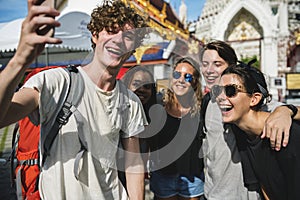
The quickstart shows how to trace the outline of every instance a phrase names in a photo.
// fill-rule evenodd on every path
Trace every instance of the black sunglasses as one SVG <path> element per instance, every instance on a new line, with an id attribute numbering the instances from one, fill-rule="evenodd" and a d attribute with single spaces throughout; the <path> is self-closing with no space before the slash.
<path id="1" fill-rule="evenodd" d="M 237 95 L 237 93 L 241 92 L 246 93 L 242 88 L 244 88 L 241 85 L 231 84 L 223 86 L 218 85 L 214 85 L 211 90 L 211 92 L 214 98 L 218 97 L 222 92 L 223 90 L 225 94 L 228 98 L 231 98 Z"/>
<path id="2" fill-rule="evenodd" d="M 183 74 L 185 82 L 187 82 L 191 83 L 193 80 L 193 75 L 188 73 L 183 73 L 184 75 Z M 174 71 L 173 74 L 173 78 L 175 79 L 179 79 L 181 76 L 181 72 L 177 71 Z"/>

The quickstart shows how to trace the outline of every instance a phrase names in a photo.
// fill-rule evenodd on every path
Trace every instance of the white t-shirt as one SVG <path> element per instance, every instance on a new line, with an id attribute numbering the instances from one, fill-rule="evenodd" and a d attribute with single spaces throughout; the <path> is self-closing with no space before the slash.
<path id="1" fill-rule="evenodd" d="M 88 148 L 81 159 L 79 166 L 79 176 L 78 181 L 74 175 L 74 163 L 76 154 L 79 152 L 81 147 L 78 135 L 77 124 L 74 115 L 71 115 L 67 124 L 62 127 L 56 137 L 50 150 L 50 154 L 47 158 L 41 172 L 39 185 L 40 193 L 42 199 L 79 199 L 121 199 L 125 192 L 123 187 L 119 183 L 115 161 L 120 132 L 124 132 L 122 137 L 131 137 L 143 131 L 147 121 L 140 101 L 134 93 L 128 90 L 129 104 L 130 104 L 127 117 L 125 118 L 118 112 L 120 104 L 120 91 L 124 87 L 120 87 L 118 82 L 113 90 L 109 92 L 104 92 L 94 84 L 83 70 L 79 66 L 79 70 L 84 80 L 84 92 L 82 98 L 78 106 L 78 110 L 83 117 L 84 138 L 87 143 Z M 35 88 L 40 92 L 39 112 L 41 127 L 41 140 L 43 142 L 52 125 L 55 117 L 59 110 L 67 90 L 69 82 L 69 75 L 62 69 L 57 69 L 52 69 L 41 72 L 29 79 L 23 87 Z"/>

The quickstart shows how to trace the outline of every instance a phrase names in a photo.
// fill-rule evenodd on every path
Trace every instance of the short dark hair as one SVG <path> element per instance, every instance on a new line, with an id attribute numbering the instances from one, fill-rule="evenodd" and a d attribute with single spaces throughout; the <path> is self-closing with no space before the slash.
<path id="1" fill-rule="evenodd" d="M 204 60 L 203 59 L 203 55 L 206 50 L 213 50 L 217 51 L 220 57 L 226 62 L 227 62 L 228 66 L 237 64 L 238 59 L 236 54 L 233 48 L 227 43 L 223 41 L 218 40 L 214 40 L 214 41 L 207 43 L 202 49 L 200 53 L 200 61 Z"/>

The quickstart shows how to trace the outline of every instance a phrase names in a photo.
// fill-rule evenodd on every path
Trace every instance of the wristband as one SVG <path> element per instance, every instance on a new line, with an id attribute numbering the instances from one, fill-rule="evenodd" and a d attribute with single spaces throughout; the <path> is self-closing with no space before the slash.
<path id="1" fill-rule="evenodd" d="M 293 113 L 291 116 L 292 119 L 295 117 L 298 111 L 298 108 L 295 106 L 291 104 L 285 104 L 287 105 L 282 105 L 288 107 Z"/>

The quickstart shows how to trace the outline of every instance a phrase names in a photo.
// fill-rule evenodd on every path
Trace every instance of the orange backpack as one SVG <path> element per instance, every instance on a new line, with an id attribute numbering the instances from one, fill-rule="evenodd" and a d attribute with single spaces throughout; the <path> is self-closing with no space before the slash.
<path id="1" fill-rule="evenodd" d="M 39 181 L 40 167 L 42 163 L 40 160 L 40 143 L 40 125 L 34 125 L 27 116 L 16 123 L 13 135 L 12 144 L 12 150 L 10 158 L 11 166 L 11 171 L 12 187 L 15 188 L 17 197 L 18 200 L 26 199 L 27 200 L 39 200 L 40 198 L 38 187 Z M 63 122 L 58 120 L 57 121 L 57 129 L 53 129 L 50 134 L 51 138 L 46 137 L 49 141 L 47 145 L 47 149 L 45 152 L 49 150 L 56 135 Z M 24 81 L 25 82 L 32 76 L 37 73 L 48 69 L 58 67 L 56 66 L 49 66 L 51 67 L 39 68 L 34 70 L 29 74 L 26 77 Z M 68 95 L 62 105 L 65 109 L 66 101 L 73 104 L 73 103 L 70 99 L 74 98 L 73 93 L 75 92 L 69 92 L 75 88 L 71 88 L 72 84 L 69 84 L 69 90 Z M 71 80 L 73 79 L 71 73 L 76 74 L 78 71 L 75 66 L 71 66 L 65 69 L 69 73 Z M 69 116 L 64 113 L 60 115 L 67 121 Z M 17 165 L 14 170 L 14 166 L 15 156 L 17 160 Z M 43 155 L 43 159 L 45 159 L 47 155 Z M 64 110 L 68 112 L 70 110 L 66 109 Z M 60 119 L 57 115 L 56 119 Z M 81 84 L 82 80 L 79 81 Z"/>
<path id="2" fill-rule="evenodd" d="M 30 121 L 28 117 L 26 117 L 18 122 L 19 126 L 19 132 L 18 145 L 16 149 L 17 166 L 13 174 L 16 177 L 12 177 L 16 180 L 15 186 L 16 185 L 18 191 L 22 191 L 22 197 L 23 197 L 29 200 L 39 200 L 40 198 L 38 188 L 38 179 L 40 171 L 39 164 L 39 147 L 40 129 L 40 125 L 36 126 Z"/>

